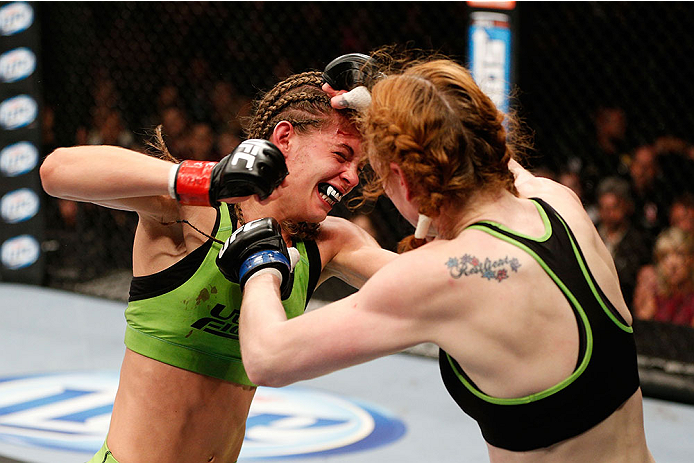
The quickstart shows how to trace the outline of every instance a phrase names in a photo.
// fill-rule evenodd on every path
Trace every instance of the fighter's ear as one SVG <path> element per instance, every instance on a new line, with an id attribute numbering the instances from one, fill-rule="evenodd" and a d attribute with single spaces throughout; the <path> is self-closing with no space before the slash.
<path id="1" fill-rule="evenodd" d="M 390 175 L 395 177 L 400 185 L 404 186 L 405 192 L 405 198 L 409 201 L 413 198 L 413 191 L 402 169 L 399 165 L 392 161 L 389 166 L 390 171 Z"/>
<path id="2" fill-rule="evenodd" d="M 280 150 L 284 154 L 285 158 L 288 156 L 290 140 L 295 133 L 293 126 L 290 122 L 286 121 L 280 121 L 275 127 L 269 140 L 276 145 Z"/>

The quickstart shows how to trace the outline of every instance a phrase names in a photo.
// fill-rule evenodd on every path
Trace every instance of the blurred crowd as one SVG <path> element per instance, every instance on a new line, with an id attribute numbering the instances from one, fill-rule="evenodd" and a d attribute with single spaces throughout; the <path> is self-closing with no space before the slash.
<path id="1" fill-rule="evenodd" d="M 597 111 L 595 118 L 594 156 L 570 159 L 558 173 L 542 169 L 537 174 L 553 178 L 569 187 L 579 196 L 614 260 L 624 297 L 636 318 L 690 326 L 694 326 L 694 147 L 686 141 L 673 136 L 661 136 L 648 143 L 631 146 L 627 136 L 627 117 L 620 107 L 604 107 Z"/>
<path id="2" fill-rule="evenodd" d="M 93 103 L 88 112 L 89 118 L 76 129 L 71 145 L 115 145 L 143 152 L 149 149 L 146 144 L 152 137 L 157 126 L 161 124 L 169 151 L 180 159 L 191 159 L 217 161 L 239 144 L 242 138 L 241 120 L 250 112 L 251 99 L 237 93 L 230 82 L 216 81 L 211 85 L 201 85 L 200 92 L 182 97 L 175 85 L 165 85 L 158 92 L 152 113 L 144 116 L 141 129 L 135 130 L 129 126 L 121 109 L 123 105 L 114 80 L 102 73 L 95 78 L 91 94 Z M 90 204 L 46 197 L 47 229 L 44 247 L 47 259 L 47 285 L 69 287 L 70 284 L 91 279 L 119 270 L 131 268 L 132 238 L 138 220 L 134 213 L 106 209 Z M 59 145 L 55 131 L 55 114 L 53 108 L 46 105 L 43 109 L 42 125 L 44 150 L 46 155 Z M 205 74 L 205 64 L 198 62 L 199 73 Z"/>

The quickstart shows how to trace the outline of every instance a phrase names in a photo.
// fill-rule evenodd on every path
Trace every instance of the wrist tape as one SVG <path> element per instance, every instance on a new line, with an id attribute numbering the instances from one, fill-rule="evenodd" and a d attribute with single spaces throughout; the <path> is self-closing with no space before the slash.
<path id="1" fill-rule="evenodd" d="M 257 273 L 266 268 L 271 268 L 275 270 L 280 278 L 280 282 L 282 283 L 285 277 L 282 271 L 277 268 L 277 264 L 283 264 L 286 268 L 289 274 L 290 262 L 284 254 L 278 251 L 272 250 L 263 250 L 252 255 L 243 262 L 239 269 L 239 280 L 242 291 L 245 282 Z M 252 274 L 248 275 L 249 271 Z"/>
<path id="2" fill-rule="evenodd" d="M 198 161 L 186 160 L 172 167 L 169 174 L 169 183 L 168 187 L 170 196 L 185 205 L 206 206 L 211 205 L 210 196 L 211 174 L 213 169 L 217 162 L 207 161 Z"/>

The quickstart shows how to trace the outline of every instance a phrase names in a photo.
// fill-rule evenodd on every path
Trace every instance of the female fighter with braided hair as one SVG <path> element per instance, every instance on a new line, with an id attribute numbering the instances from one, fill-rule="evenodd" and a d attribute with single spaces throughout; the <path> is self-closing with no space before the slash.
<path id="1" fill-rule="evenodd" d="M 282 274 L 259 271 L 246 279 L 241 315 L 241 346 L 247 374 L 258 385 L 281 386 L 387 355 L 426 341 L 440 345 L 440 370 L 447 389 L 461 409 L 478 421 L 492 462 L 653 462 L 644 434 L 642 402 L 630 314 L 624 302 L 612 260 L 578 198 L 568 188 L 547 179 L 537 178 L 517 164 L 502 115 L 476 84 L 466 69 L 450 60 L 430 58 L 414 62 L 378 81 L 373 87 L 370 105 L 363 114 L 361 127 L 365 152 L 377 176 L 369 191 L 383 190 L 410 223 L 419 225 L 419 237 L 429 235 L 427 243 L 400 256 L 373 275 L 358 292 L 323 309 L 288 321 L 279 303 L 278 287 Z M 219 266 L 233 265 L 221 254 Z M 238 253 L 232 242 L 227 252 Z"/>
<path id="2" fill-rule="evenodd" d="M 244 222 L 270 216 L 282 224 L 281 239 L 299 249 L 300 259 L 284 294 L 284 307 L 289 318 L 302 313 L 317 283 L 335 274 L 356 287 L 395 255 L 381 249 L 369 235 L 346 220 L 326 216 L 333 206 L 357 184 L 362 142 L 348 112 L 332 109 L 329 96 L 320 89 L 323 81 L 318 71 L 291 76 L 272 89 L 257 104 L 247 140 L 219 163 L 193 161 L 173 162 L 111 146 L 82 146 L 58 149 L 48 156 L 41 168 L 42 185 L 50 195 L 138 212 L 139 221 L 134 240 L 133 277 L 126 315 L 126 350 L 106 443 L 90 461 L 130 463 L 210 462 L 227 463 L 236 461 L 244 438 L 245 423 L 256 387 L 248 378 L 241 363 L 238 340 L 238 321 L 242 295 L 238 285 L 227 281 L 214 262 L 224 241 Z"/>

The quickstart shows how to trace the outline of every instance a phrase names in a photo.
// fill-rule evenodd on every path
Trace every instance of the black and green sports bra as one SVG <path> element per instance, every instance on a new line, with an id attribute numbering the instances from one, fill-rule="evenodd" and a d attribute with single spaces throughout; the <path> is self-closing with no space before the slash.
<path id="1" fill-rule="evenodd" d="M 439 355 L 439 365 L 444 384 L 461 409 L 477 421 L 485 440 L 491 445 L 513 451 L 526 451 L 547 447 L 582 433 L 603 421 L 635 393 L 639 386 L 639 380 L 633 331 L 603 293 L 592 274 L 573 234 L 559 214 L 545 202 L 538 198 L 532 198 L 544 220 L 546 233 L 541 238 L 533 238 L 514 232 L 499 224 L 484 221 L 473 224 L 469 228 L 481 230 L 518 247 L 532 256 L 562 291 L 574 312 L 579 328 L 579 354 L 574 372 L 566 379 L 550 388 L 528 396 L 516 398 L 498 398 L 487 395 L 476 386 L 456 361 L 441 349 Z"/>

